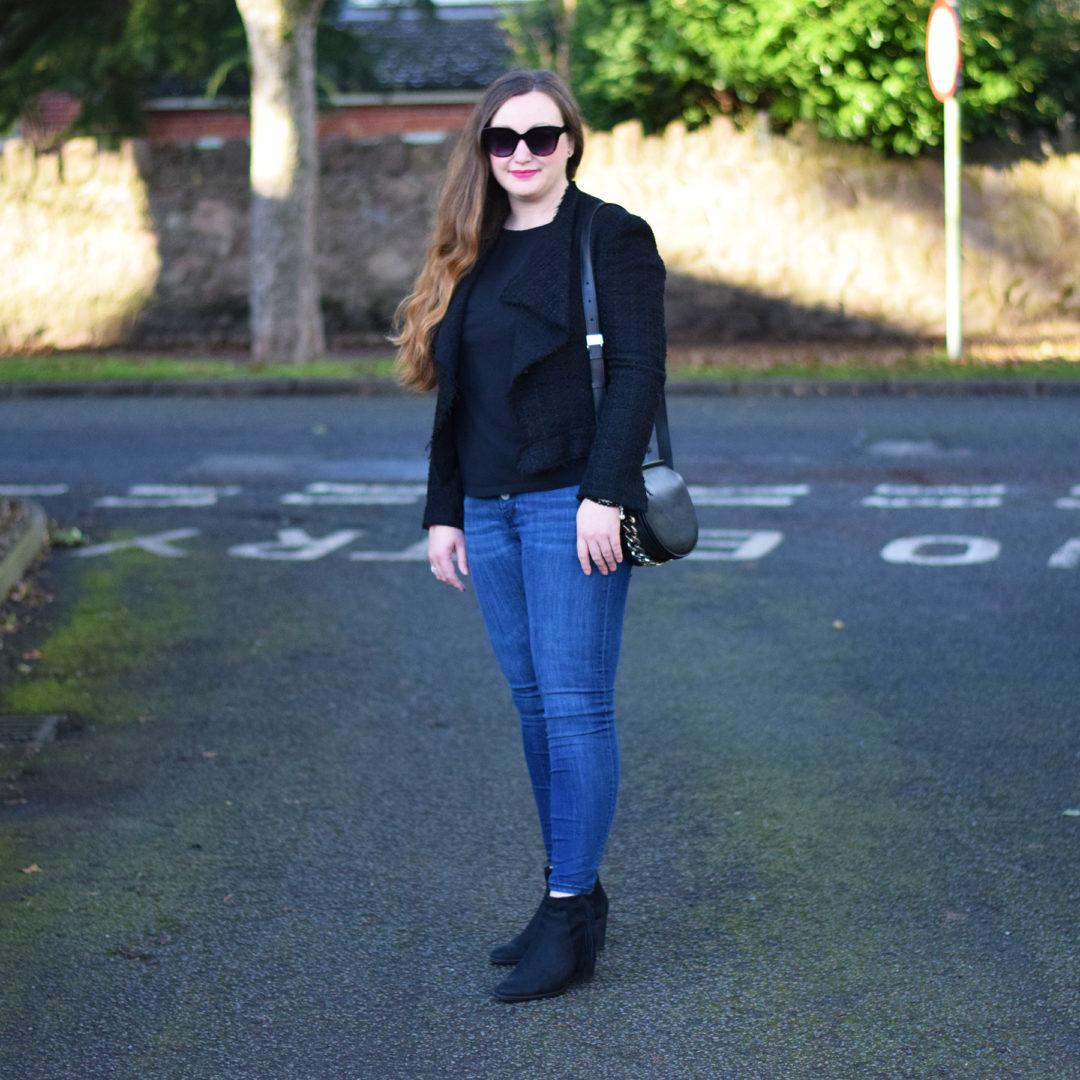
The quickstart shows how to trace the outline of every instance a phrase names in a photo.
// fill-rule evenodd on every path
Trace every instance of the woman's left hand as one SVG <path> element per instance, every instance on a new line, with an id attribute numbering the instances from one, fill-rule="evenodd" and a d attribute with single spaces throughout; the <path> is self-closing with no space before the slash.
<path id="1" fill-rule="evenodd" d="M 603 506 L 588 499 L 582 499 L 577 514 L 577 554 L 583 571 L 587 576 L 591 574 L 594 562 L 601 574 L 605 575 L 616 570 L 622 560 L 620 508 Z"/>

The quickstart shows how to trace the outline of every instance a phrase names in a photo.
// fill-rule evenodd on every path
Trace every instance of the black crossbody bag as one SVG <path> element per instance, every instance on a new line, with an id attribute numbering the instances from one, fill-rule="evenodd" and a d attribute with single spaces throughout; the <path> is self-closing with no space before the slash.
<path id="1" fill-rule="evenodd" d="M 696 545 L 698 534 L 697 515 L 685 481 L 674 468 L 665 396 L 662 390 L 654 422 L 657 445 L 657 459 L 643 462 L 642 468 L 647 498 L 647 508 L 622 508 L 622 543 L 625 555 L 634 565 L 653 566 L 686 556 Z M 581 283 L 586 325 L 586 342 L 589 356 L 594 404 L 598 422 L 605 395 L 605 366 L 592 261 L 591 240 L 592 219 L 602 204 L 593 207 L 585 221 L 581 238 Z"/>

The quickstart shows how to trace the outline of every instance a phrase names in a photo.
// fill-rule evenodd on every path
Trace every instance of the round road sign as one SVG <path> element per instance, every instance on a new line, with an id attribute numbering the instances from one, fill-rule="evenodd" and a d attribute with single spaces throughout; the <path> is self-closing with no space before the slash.
<path id="1" fill-rule="evenodd" d="M 928 19 L 926 41 L 926 63 L 931 88 L 938 101 L 943 102 L 954 95 L 958 86 L 961 67 L 960 23 L 956 8 L 947 0 L 935 0 Z"/>

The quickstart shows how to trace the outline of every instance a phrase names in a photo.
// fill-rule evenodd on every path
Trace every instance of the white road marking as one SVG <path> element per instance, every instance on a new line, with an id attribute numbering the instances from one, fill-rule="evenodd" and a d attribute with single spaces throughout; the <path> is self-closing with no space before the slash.
<path id="1" fill-rule="evenodd" d="M 94 505 L 101 508 L 196 508 L 216 505 L 220 497 L 234 496 L 240 492 L 240 487 L 221 487 L 151 484 L 139 484 L 129 487 L 127 496 L 106 496 L 95 500 Z"/>
<path id="2" fill-rule="evenodd" d="M 417 542 L 400 551 L 395 552 L 387 551 L 360 551 L 351 553 L 349 559 L 357 561 L 373 562 L 384 561 L 411 561 L 426 562 L 428 558 L 427 549 L 427 543 L 426 539 Z"/>
<path id="3" fill-rule="evenodd" d="M 1070 495 L 1067 497 L 1060 498 L 1055 501 L 1055 506 L 1060 509 L 1080 509 L 1080 485 L 1075 485 L 1070 490 Z M 0 493 L 3 493 L 1 488 Z"/>
<path id="4" fill-rule="evenodd" d="M 860 504 L 865 507 L 897 509 L 914 508 L 967 509 L 1000 507 L 1007 488 L 1002 484 L 970 486 L 953 485 L 935 486 L 885 484 L 876 485 L 874 495 L 863 498 Z"/>
<path id="5" fill-rule="evenodd" d="M 1000 558 L 1001 542 L 981 536 L 934 535 L 897 538 L 879 552 L 885 562 L 900 565 L 951 567 L 985 564 Z M 859 501 L 863 507 L 963 509 L 999 508 L 1008 492 L 1005 484 L 957 485 L 926 485 L 885 483 L 874 486 L 874 494 Z M 312 482 L 300 492 L 283 495 L 280 502 L 295 505 L 413 505 L 423 498 L 427 486 L 421 483 Z M 364 534 L 362 529 L 344 529 L 316 538 L 300 527 L 279 530 L 276 540 L 248 542 L 228 547 L 228 555 L 246 559 L 301 562 L 317 561 L 345 547 Z M 154 508 L 163 507 L 208 507 L 242 491 L 239 486 L 132 484 L 126 496 L 107 496 L 94 501 L 98 507 Z M 755 561 L 770 555 L 784 541 L 784 533 L 773 530 L 702 529 L 697 548 L 688 558 L 700 561 Z M 787 507 L 812 492 L 809 484 L 773 485 L 693 485 L 689 489 L 698 507 Z M 74 557 L 90 558 L 127 550 L 141 550 L 165 558 L 182 558 L 188 555 L 177 543 L 200 535 L 199 529 L 179 529 L 82 547 L 71 552 Z M 360 562 L 427 562 L 427 541 L 422 539 L 399 550 L 351 552 L 347 558 Z M 0 484 L 0 496 L 57 496 L 69 493 L 70 486 L 62 484 Z M 1051 555 L 1046 566 L 1057 569 L 1080 569 L 1080 538 L 1070 538 Z M 1080 509 L 1079 483 L 1053 504 L 1059 509 Z"/>
<path id="6" fill-rule="evenodd" d="M 886 545 L 881 552 L 882 559 L 889 563 L 928 566 L 957 566 L 981 564 L 995 560 L 1001 552 L 1000 543 L 990 538 L 963 536 L 939 536 L 930 535 L 897 539 Z M 960 551 L 948 552 L 934 551 L 942 547 L 957 547 Z"/>
<path id="7" fill-rule="evenodd" d="M 687 559 L 704 560 L 749 561 L 763 558 L 775 549 L 783 541 L 783 533 L 775 531 L 700 529 L 697 547 L 688 555 Z"/>
<path id="8" fill-rule="evenodd" d="M 947 449 L 930 440 L 921 441 L 907 440 L 881 440 L 867 446 L 867 452 L 877 456 L 897 458 L 913 457 L 948 458 L 965 458 L 973 455 L 973 451 L 966 448 Z"/>
<path id="9" fill-rule="evenodd" d="M 10 485 L 0 484 L 0 496 L 21 497 L 46 497 L 63 495 L 67 493 L 69 489 L 67 484 L 25 485 Z"/>
<path id="10" fill-rule="evenodd" d="M 343 483 L 327 482 L 315 482 L 307 485 L 302 493 L 288 493 L 282 496 L 280 502 L 289 505 L 409 505 L 417 503 L 426 492 L 426 484 Z"/>
<path id="11" fill-rule="evenodd" d="M 71 552 L 73 557 L 84 558 L 107 554 L 126 549 L 140 549 L 159 556 L 173 558 L 186 557 L 188 553 L 173 546 L 173 542 L 194 537 L 199 535 L 199 529 L 179 529 L 125 540 L 109 542 L 76 549 Z"/>
<path id="12" fill-rule="evenodd" d="M 1051 556 L 1048 564 L 1049 568 L 1074 569 L 1080 566 L 1080 538 L 1071 538 Z"/>
<path id="13" fill-rule="evenodd" d="M 689 489 L 692 499 L 697 506 L 731 506 L 784 507 L 791 506 L 797 498 L 809 494 L 810 486 L 803 484 L 787 485 L 727 486 L 700 486 L 690 485 Z"/>
<path id="14" fill-rule="evenodd" d="M 235 557 L 249 559 L 291 561 L 315 561 L 345 546 L 363 534 L 361 530 L 350 529 L 336 531 L 320 539 L 312 537 L 302 528 L 286 528 L 278 531 L 277 541 L 245 543 L 228 548 L 228 553 Z"/>

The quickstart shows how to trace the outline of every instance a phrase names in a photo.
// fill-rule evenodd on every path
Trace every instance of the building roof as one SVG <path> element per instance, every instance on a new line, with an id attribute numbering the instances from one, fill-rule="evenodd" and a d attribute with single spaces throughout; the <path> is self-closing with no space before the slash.
<path id="1" fill-rule="evenodd" d="M 465 0 L 436 0 L 433 10 L 427 10 L 353 0 L 339 15 L 339 25 L 363 36 L 372 65 L 367 85 L 341 86 L 339 91 L 480 89 L 513 65 L 513 55 L 505 32 L 499 26 L 504 11 L 490 4 L 479 4 Z"/>
<path id="2" fill-rule="evenodd" d="M 334 33 L 321 40 L 319 50 L 320 92 L 328 92 L 331 102 L 371 93 L 478 91 L 515 64 L 507 33 L 500 28 L 507 7 L 466 0 L 434 0 L 424 8 L 408 4 L 350 0 L 340 7 L 335 26 L 356 36 Z M 171 100 L 206 101 L 207 80 L 171 74 L 156 77 L 148 88 L 148 97 L 159 104 Z M 249 95 L 247 66 L 238 63 L 228 74 L 220 88 L 216 99 L 220 107 L 241 101 Z M 523 0 L 505 0 L 511 5 Z"/>

